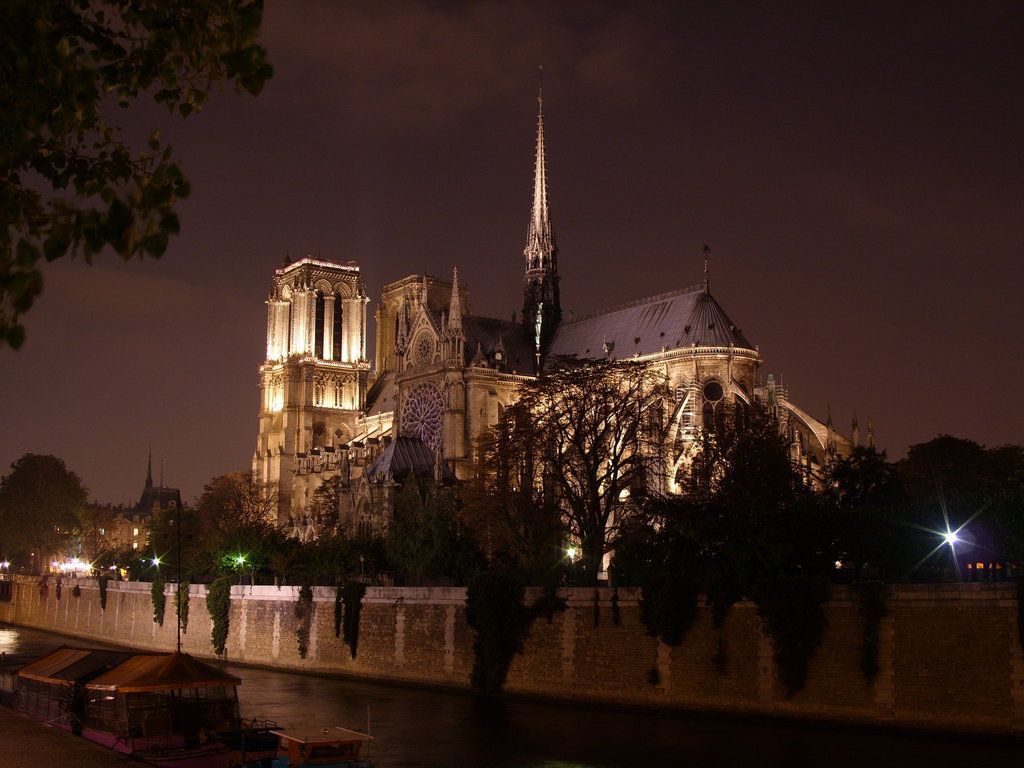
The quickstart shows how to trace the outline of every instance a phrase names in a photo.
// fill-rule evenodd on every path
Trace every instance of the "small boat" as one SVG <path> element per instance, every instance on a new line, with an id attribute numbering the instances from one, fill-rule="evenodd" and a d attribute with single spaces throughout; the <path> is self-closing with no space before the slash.
<path id="1" fill-rule="evenodd" d="M 288 731 L 276 730 L 271 732 L 280 739 L 277 757 L 269 763 L 270 768 L 303 768 L 315 766 L 319 768 L 372 768 L 372 763 L 360 758 L 361 749 L 364 743 L 374 739 L 369 735 L 339 727 L 325 728 L 315 731 Z"/>
<path id="2" fill-rule="evenodd" d="M 71 732 L 125 754 L 129 754 L 165 768 L 222 768 L 246 764 L 266 765 L 277 756 L 279 739 L 272 731 L 277 728 L 276 722 L 241 721 L 236 690 L 242 680 L 184 653 L 136 653 L 64 646 L 21 667 L 17 672 L 17 688 L 12 698 L 15 708 L 47 724 Z"/>

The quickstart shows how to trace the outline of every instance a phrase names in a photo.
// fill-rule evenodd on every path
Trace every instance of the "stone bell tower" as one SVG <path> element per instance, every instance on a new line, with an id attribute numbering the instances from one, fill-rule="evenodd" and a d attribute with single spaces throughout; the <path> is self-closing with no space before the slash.
<path id="1" fill-rule="evenodd" d="M 306 507 L 309 483 L 298 481 L 298 476 L 312 466 L 328 465 L 337 448 L 352 438 L 355 422 L 364 407 L 370 365 L 366 353 L 366 306 L 369 301 L 356 263 L 341 264 L 307 257 L 276 269 L 268 298 L 266 359 L 259 369 L 260 416 L 257 443 L 253 458 L 253 475 L 256 481 L 276 489 L 279 496 L 278 523 Z"/>

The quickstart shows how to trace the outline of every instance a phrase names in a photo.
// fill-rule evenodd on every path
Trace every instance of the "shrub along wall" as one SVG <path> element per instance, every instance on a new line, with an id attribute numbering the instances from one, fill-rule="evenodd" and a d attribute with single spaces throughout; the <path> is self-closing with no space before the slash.
<path id="1" fill-rule="evenodd" d="M 864 618 L 861 598 L 851 590 L 836 587 L 826 607 L 827 624 L 821 647 L 811 659 L 806 687 L 788 698 L 777 673 L 770 640 L 752 603 L 741 602 L 728 612 L 722 628 L 713 627 L 710 611 L 703 606 L 679 646 L 670 647 L 645 633 L 635 590 L 614 590 L 598 589 L 596 616 L 594 589 L 562 590 L 568 609 L 533 621 L 522 653 L 513 658 L 504 689 L 513 693 L 600 702 L 958 730 L 1024 734 L 1024 654 L 1019 637 L 1016 587 L 1009 585 L 969 584 L 965 585 L 902 585 L 889 588 L 885 612 L 872 635 L 877 649 L 877 674 L 869 681 L 863 671 Z M 232 586 L 225 657 L 232 661 L 311 671 L 466 688 L 472 672 L 474 634 L 466 620 L 464 588 L 369 588 L 362 600 L 355 660 L 344 638 L 335 633 L 336 588 L 315 587 L 308 617 L 295 615 L 300 587 Z M 174 649 L 174 584 L 168 584 L 164 626 L 154 622 L 151 584 L 110 582 L 104 611 L 95 580 L 79 580 L 80 598 L 57 600 L 53 590 L 41 595 L 37 579 L 16 577 L 11 602 L 0 601 L 0 621 L 146 649 Z M 188 630 L 182 635 L 185 650 L 198 656 L 214 657 L 205 585 L 190 585 Z M 304 621 L 310 622 L 304 659 L 296 639 Z M 531 604 L 541 592 L 528 590 L 526 601 Z"/>

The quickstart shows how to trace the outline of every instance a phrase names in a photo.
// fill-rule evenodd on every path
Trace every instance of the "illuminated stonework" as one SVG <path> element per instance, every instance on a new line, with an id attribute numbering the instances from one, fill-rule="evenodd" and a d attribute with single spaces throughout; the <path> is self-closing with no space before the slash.
<path id="1" fill-rule="evenodd" d="M 441 396 L 436 387 L 430 384 L 422 384 L 415 387 L 406 395 L 401 412 L 401 434 L 417 437 L 435 451 L 441 446 L 443 419 L 443 404 Z"/>
<path id="2" fill-rule="evenodd" d="M 279 521 L 304 511 L 311 490 L 302 485 L 297 488 L 294 477 L 307 457 L 350 440 L 365 400 L 369 367 L 366 351 L 366 305 L 368 301 L 357 264 L 341 264 L 308 257 L 276 269 L 267 305 L 267 357 L 260 369 L 260 428 L 252 463 L 255 480 L 279 490 Z"/>

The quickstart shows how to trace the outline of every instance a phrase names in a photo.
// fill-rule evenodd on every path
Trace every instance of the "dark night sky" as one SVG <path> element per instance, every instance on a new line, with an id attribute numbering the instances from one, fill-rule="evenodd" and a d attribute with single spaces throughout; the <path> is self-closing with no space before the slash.
<path id="1" fill-rule="evenodd" d="M 373 298 L 384 283 L 416 271 L 446 274 L 457 264 L 475 312 L 505 317 L 521 305 L 522 256 L 532 184 L 536 65 L 543 62 L 552 211 L 559 235 L 563 306 L 582 313 L 700 281 L 702 242 L 713 245 L 713 292 L 765 358 L 764 372 L 781 373 L 795 403 L 824 418 L 827 403 L 844 431 L 853 411 L 874 419 L 880 445 L 899 458 L 907 446 L 947 432 L 993 445 L 1023 440 L 1024 412 L 1015 389 L 1024 378 L 1022 283 L 1024 275 L 1024 5 L 1017 3 L 656 4 L 492 3 L 445 7 L 423 3 L 301 3 L 270 0 L 264 34 L 277 74 L 257 100 L 227 93 L 185 122 L 148 107 L 118 116 L 130 136 L 159 125 L 193 181 L 193 194 L 181 207 L 183 231 L 162 260 L 123 264 L 108 256 L 91 267 L 70 259 L 47 266 L 45 293 L 28 317 L 28 341 L 21 351 L 0 350 L 0 468 L 27 451 L 61 455 L 100 501 L 136 501 L 144 478 L 147 445 L 165 465 L 165 480 L 192 499 L 212 475 L 248 467 L 257 429 L 257 370 L 265 350 L 265 299 L 272 272 L 286 252 L 359 262 Z"/>

